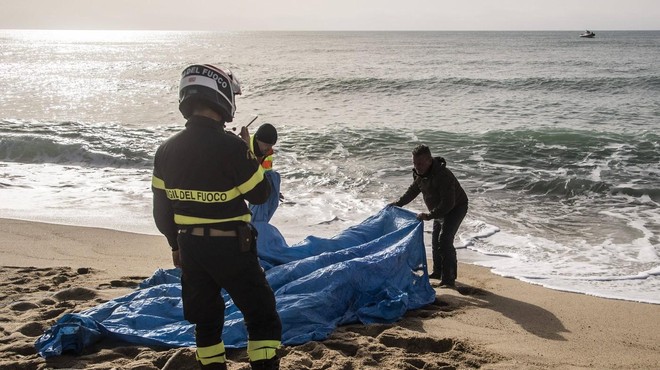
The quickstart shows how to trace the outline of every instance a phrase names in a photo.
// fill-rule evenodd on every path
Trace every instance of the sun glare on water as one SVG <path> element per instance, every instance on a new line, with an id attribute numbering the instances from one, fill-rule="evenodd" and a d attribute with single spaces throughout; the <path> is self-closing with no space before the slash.
<path id="1" fill-rule="evenodd" d="M 73 43 L 130 42 L 141 41 L 155 33 L 168 31 L 147 31 L 125 30 L 21 30 L 15 32 L 14 37 L 21 38 L 27 41 L 41 41 L 50 42 Z"/>

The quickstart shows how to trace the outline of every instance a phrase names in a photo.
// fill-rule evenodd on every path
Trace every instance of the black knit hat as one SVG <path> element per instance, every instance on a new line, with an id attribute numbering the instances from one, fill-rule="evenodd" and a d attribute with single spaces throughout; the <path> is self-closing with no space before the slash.
<path id="1" fill-rule="evenodd" d="M 277 131 L 274 126 L 268 123 L 264 123 L 266 124 L 261 125 L 255 134 L 256 139 L 265 143 L 273 145 L 277 142 Z"/>

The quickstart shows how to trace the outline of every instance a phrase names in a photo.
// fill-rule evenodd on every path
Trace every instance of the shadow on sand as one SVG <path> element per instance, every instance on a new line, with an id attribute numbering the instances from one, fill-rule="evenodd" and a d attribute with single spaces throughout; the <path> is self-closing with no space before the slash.
<path id="1" fill-rule="evenodd" d="M 514 321 L 525 330 L 532 334 L 545 339 L 563 341 L 567 340 L 560 334 L 569 332 L 558 318 L 551 312 L 543 308 L 536 305 L 502 296 L 493 293 L 482 289 L 463 284 L 457 284 L 455 289 L 460 295 L 443 294 L 437 299 L 435 305 L 439 300 L 445 311 L 452 309 L 456 310 L 462 308 L 477 307 L 489 309 L 499 312 L 506 317 Z"/>
<path id="2" fill-rule="evenodd" d="M 423 331 L 423 320 L 433 317 L 444 317 L 448 318 L 456 315 L 467 309 L 474 308 L 481 308 L 493 310 L 512 320 L 525 330 L 532 334 L 545 339 L 560 341 L 567 340 L 560 334 L 569 332 L 558 318 L 551 312 L 541 307 L 525 302 L 498 295 L 482 289 L 459 283 L 454 289 L 440 288 L 438 284 L 432 283 L 437 292 L 435 301 L 424 307 L 407 313 L 405 317 L 413 319 L 405 326 L 413 330 Z M 442 294 L 446 292 L 452 292 L 457 291 L 460 295 L 454 294 Z"/>

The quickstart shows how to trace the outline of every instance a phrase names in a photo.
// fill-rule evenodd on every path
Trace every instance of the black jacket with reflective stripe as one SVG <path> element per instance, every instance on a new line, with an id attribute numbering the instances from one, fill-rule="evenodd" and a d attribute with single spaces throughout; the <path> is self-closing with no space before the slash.
<path id="1" fill-rule="evenodd" d="M 263 170 L 245 142 L 236 135 L 224 131 L 222 123 L 202 116 L 192 116 L 186 124 L 186 128 L 165 141 L 157 149 L 154 160 L 154 169 L 152 181 L 154 218 L 159 231 L 166 236 L 171 247 L 178 249 L 176 239 L 179 228 L 183 227 L 204 225 L 232 231 L 239 223 L 250 222 L 251 214 L 244 200 L 254 204 L 260 204 L 266 201 L 270 193 L 270 185 L 264 178 Z"/>

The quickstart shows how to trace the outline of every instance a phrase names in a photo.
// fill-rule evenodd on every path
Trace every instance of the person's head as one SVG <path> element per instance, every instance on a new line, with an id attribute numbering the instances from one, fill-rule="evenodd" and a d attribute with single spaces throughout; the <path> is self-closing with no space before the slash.
<path id="1" fill-rule="evenodd" d="M 278 136 L 277 131 L 273 125 L 269 123 L 265 123 L 259 127 L 255 134 L 255 142 L 259 147 L 259 153 L 266 153 L 276 144 Z"/>
<path id="2" fill-rule="evenodd" d="M 222 69 L 208 64 L 204 65 L 192 65 L 186 68 L 182 73 L 179 88 L 179 109 L 186 119 L 190 117 L 196 109 L 204 107 L 209 108 L 221 116 L 223 122 L 232 122 L 236 108 L 235 101 L 235 95 L 241 94 L 241 88 L 240 83 L 236 77 L 231 71 Z"/>
<path id="3" fill-rule="evenodd" d="M 421 144 L 416 147 L 412 150 L 413 159 L 413 163 L 415 171 L 420 175 L 426 174 L 429 170 L 433 162 L 433 158 L 430 149 L 425 144 Z"/>

